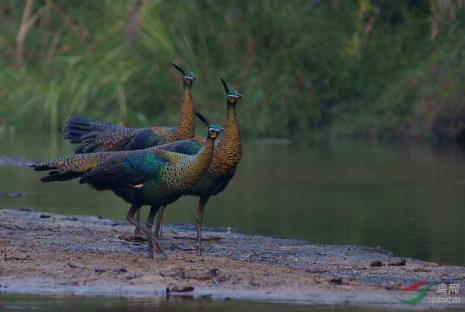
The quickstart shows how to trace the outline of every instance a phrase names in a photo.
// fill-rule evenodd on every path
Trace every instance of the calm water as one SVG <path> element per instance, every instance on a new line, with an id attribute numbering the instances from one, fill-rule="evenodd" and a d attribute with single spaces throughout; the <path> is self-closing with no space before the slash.
<path id="1" fill-rule="evenodd" d="M 141 312 L 156 311 L 241 311 L 268 312 L 272 311 L 281 312 L 302 312 L 306 311 L 319 312 L 346 311 L 371 311 L 376 312 L 387 311 L 384 309 L 376 309 L 370 308 L 362 309 L 354 307 L 350 308 L 339 306 L 323 306 L 325 307 L 291 304 L 262 303 L 243 301 L 231 301 L 195 300 L 184 298 L 170 298 L 169 300 L 161 298 L 151 300 L 143 299 L 96 297 L 61 296 L 55 297 L 49 297 L 16 295 L 2 296 L 0 293 L 0 311 L 9 312 L 31 311 L 40 312 L 80 312 L 84 311 L 89 312 L 100 312 L 115 311 L 122 312 L 137 311 Z"/>
<path id="2" fill-rule="evenodd" d="M 324 244 L 353 244 L 379 246 L 392 251 L 401 256 L 412 257 L 444 263 L 465 265 L 465 159 L 462 154 L 452 150 L 435 152 L 429 146 L 390 147 L 378 145 L 299 146 L 248 141 L 245 145 L 245 155 L 236 176 L 226 191 L 211 200 L 207 206 L 205 223 L 210 226 L 231 227 L 249 233 L 301 239 Z M 0 167 L 0 193 L 23 192 L 27 195 L 23 197 L 0 196 L 0 208 L 11 207 L 22 207 L 68 214 L 96 214 L 104 217 L 123 219 L 129 206 L 109 192 L 97 192 L 74 181 L 64 183 L 42 184 L 38 179 L 43 175 L 26 168 Z M 14 136 L 0 138 L 0 154 L 15 155 L 33 159 L 46 159 L 71 152 L 71 147 L 59 138 Z M 167 209 L 165 221 L 172 223 L 190 223 L 194 222 L 196 198 L 186 197 Z"/>

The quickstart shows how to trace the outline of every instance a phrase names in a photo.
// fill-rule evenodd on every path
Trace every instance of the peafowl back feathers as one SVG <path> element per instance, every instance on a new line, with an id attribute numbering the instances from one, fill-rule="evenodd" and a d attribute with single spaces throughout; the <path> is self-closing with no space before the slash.
<path id="1" fill-rule="evenodd" d="M 178 122 L 174 127 L 131 128 L 115 125 L 105 122 L 95 120 L 82 116 L 71 116 L 66 120 L 64 130 L 64 138 L 75 144 L 79 144 L 75 149 L 75 153 L 85 153 L 109 151 L 130 150 L 141 149 L 195 137 L 195 128 L 194 105 L 192 94 L 192 87 L 194 80 L 198 78 L 192 73 L 186 72 L 176 65 L 172 64 L 175 68 L 183 74 L 183 81 L 184 91 L 182 104 Z"/>

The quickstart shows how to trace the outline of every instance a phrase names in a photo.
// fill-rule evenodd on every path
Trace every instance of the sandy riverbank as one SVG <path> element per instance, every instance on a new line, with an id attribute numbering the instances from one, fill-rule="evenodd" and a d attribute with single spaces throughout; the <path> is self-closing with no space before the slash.
<path id="1" fill-rule="evenodd" d="M 381 305 L 396 308 L 424 307 L 430 305 L 425 298 L 420 305 L 413 306 L 400 303 L 396 298 L 410 298 L 418 293 L 402 291 L 398 288 L 420 280 L 459 283 L 461 300 L 465 304 L 465 267 L 447 266 L 411 259 L 402 259 L 380 249 L 354 246 L 316 245 L 307 242 L 210 230 L 205 231 L 204 254 L 199 258 L 195 253 L 194 228 L 190 226 L 165 226 L 162 245 L 167 255 L 166 260 L 146 259 L 145 244 L 131 239 L 132 227 L 125 222 L 102 219 L 91 216 L 69 216 L 20 210 L 6 209 L 0 211 L 0 291 L 10 293 L 53 294 L 76 294 L 142 297 L 185 295 L 185 296 L 295 302 L 317 304 Z M 432 307 L 445 307 L 433 303 Z"/>

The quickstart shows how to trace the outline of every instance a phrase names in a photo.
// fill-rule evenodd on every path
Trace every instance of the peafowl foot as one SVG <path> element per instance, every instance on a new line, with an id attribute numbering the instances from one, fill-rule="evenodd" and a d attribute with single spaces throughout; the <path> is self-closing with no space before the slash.
<path id="1" fill-rule="evenodd" d="M 156 238 L 152 235 L 152 239 L 151 240 L 148 244 L 148 257 L 154 259 L 159 260 L 163 260 L 167 259 L 167 258 L 166 254 L 164 254 L 159 243 Z"/>
<path id="2" fill-rule="evenodd" d="M 136 238 L 137 241 L 137 238 L 143 238 L 145 241 L 146 235 L 146 233 L 139 228 L 141 227 L 136 227 L 134 231 L 134 235 Z M 151 232 L 152 224 L 148 223 L 147 223 L 145 225 Z"/>
<path id="3" fill-rule="evenodd" d="M 164 253 L 154 253 L 153 259 L 158 260 L 165 260 L 167 259 L 167 255 Z"/>
<path id="4" fill-rule="evenodd" d="M 147 238 L 148 250 L 148 257 L 160 260 L 163 260 L 167 258 L 162 249 L 157 237 L 152 232 L 152 225 L 150 224 L 146 224 L 145 234 Z"/>
<path id="5" fill-rule="evenodd" d="M 139 228 L 135 228 L 134 232 L 134 236 L 137 237 L 143 237 L 144 235 L 142 231 L 141 232 Z"/>

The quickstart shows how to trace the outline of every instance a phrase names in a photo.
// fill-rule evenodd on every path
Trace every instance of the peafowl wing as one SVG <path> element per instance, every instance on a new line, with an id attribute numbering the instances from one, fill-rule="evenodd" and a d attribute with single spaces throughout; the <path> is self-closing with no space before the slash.
<path id="1" fill-rule="evenodd" d="M 92 169 L 83 174 L 79 183 L 87 183 L 100 190 L 131 186 L 136 188 L 147 180 L 159 178 L 162 168 L 170 161 L 164 156 L 165 152 L 157 150 L 145 150 L 141 151 L 118 153 L 113 154 L 99 161 L 97 165 Z"/>
<path id="2" fill-rule="evenodd" d="M 75 150 L 77 154 L 96 152 L 100 152 L 122 150 L 133 150 L 146 148 L 160 144 L 160 137 L 154 133 L 151 128 L 128 128 L 100 121 L 95 120 L 82 116 L 71 116 L 65 121 L 64 138 L 68 140 L 72 143 L 79 143 Z"/>

